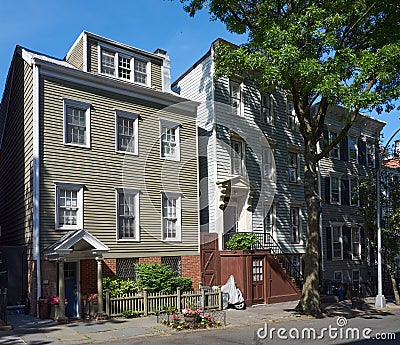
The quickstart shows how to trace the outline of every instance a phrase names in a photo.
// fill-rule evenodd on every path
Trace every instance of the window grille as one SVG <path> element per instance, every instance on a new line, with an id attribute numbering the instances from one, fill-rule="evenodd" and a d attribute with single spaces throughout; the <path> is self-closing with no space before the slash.
<path id="1" fill-rule="evenodd" d="M 131 279 L 135 280 L 136 278 L 136 265 L 140 263 L 139 262 L 138 258 L 117 258 L 116 261 L 116 275 L 121 278 L 124 279 Z"/>
<path id="2" fill-rule="evenodd" d="M 177 272 L 178 276 L 181 276 L 182 274 L 182 268 L 181 257 L 179 256 L 172 256 L 170 257 L 162 257 L 161 259 L 163 264 L 168 266 L 176 272 Z"/>

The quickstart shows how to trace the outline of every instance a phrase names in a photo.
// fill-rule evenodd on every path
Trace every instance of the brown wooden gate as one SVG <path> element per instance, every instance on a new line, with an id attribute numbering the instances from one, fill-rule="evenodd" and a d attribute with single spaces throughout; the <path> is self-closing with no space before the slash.
<path id="1" fill-rule="evenodd" d="M 203 285 L 208 286 L 220 285 L 220 259 L 218 247 L 218 234 L 214 233 L 201 233 L 201 253 L 200 260 L 201 258 L 202 276 L 202 281 Z"/>

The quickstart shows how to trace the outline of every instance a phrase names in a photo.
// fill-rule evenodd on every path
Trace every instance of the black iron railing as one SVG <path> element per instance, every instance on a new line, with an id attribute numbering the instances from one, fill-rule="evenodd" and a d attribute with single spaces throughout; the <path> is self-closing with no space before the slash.
<path id="1" fill-rule="evenodd" d="M 282 266 L 286 271 L 294 280 L 297 286 L 301 288 L 303 281 L 303 277 L 298 267 L 293 264 L 289 256 L 284 252 L 282 248 L 269 233 L 261 233 L 253 232 L 258 237 L 258 241 L 252 246 L 251 250 L 269 250 L 274 257 Z M 226 249 L 226 243 L 237 233 L 227 233 L 223 235 L 223 248 Z"/>

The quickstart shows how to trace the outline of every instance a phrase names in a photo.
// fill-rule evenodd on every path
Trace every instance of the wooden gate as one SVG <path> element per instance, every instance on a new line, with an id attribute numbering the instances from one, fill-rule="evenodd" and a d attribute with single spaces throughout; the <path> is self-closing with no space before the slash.
<path id="1" fill-rule="evenodd" d="M 212 286 L 221 284 L 220 279 L 220 259 L 218 247 L 218 234 L 214 233 L 201 233 L 201 254 L 202 282 L 204 286 Z"/>
<path id="2" fill-rule="evenodd" d="M 265 303 L 264 297 L 265 285 L 266 284 L 264 268 L 264 257 L 253 257 L 252 260 L 252 304 L 256 304 Z"/>

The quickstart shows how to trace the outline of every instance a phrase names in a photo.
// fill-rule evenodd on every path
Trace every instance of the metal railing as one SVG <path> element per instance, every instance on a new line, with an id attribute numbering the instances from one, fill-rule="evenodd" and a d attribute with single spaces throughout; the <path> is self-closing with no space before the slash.
<path id="1" fill-rule="evenodd" d="M 302 287 L 303 277 L 298 267 L 294 265 L 288 255 L 284 252 L 282 248 L 269 233 L 264 233 L 252 232 L 258 237 L 258 241 L 252 246 L 251 250 L 269 250 L 274 257 L 282 266 L 291 277 L 294 278 L 296 285 L 300 288 Z M 226 244 L 236 233 L 225 233 L 223 236 L 223 248 L 226 249 Z"/>

